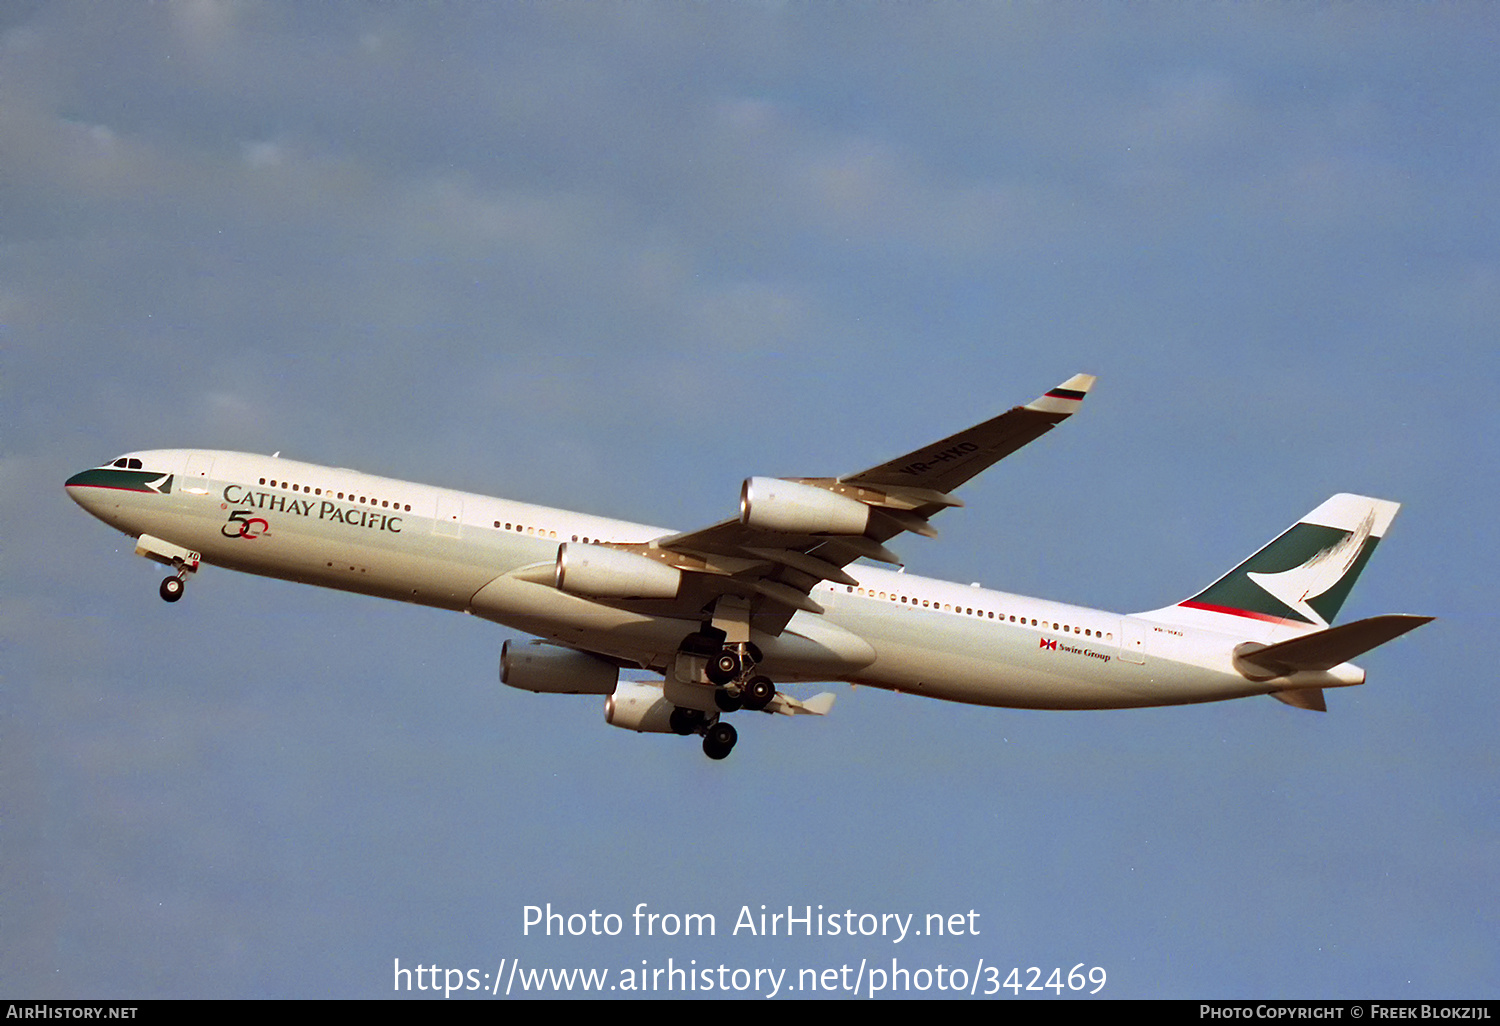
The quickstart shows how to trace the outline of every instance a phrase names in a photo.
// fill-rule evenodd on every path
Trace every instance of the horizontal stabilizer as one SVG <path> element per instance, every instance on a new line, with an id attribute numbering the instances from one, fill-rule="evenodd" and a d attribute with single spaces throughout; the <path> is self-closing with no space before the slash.
<path id="1" fill-rule="evenodd" d="M 1257 670 L 1274 677 L 1287 675 L 1299 671 L 1326 671 L 1430 621 L 1434 617 L 1402 614 L 1390 614 L 1360 620 L 1263 647 L 1249 642 L 1235 649 L 1235 664 L 1252 679 L 1261 675 L 1246 671 Z"/>

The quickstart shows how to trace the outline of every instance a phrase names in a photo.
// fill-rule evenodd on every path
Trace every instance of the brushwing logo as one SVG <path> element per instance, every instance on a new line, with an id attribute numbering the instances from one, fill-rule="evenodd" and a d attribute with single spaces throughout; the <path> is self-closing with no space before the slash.
<path id="1" fill-rule="evenodd" d="M 1277 573 L 1248 572 L 1246 576 L 1265 592 L 1314 623 L 1327 626 L 1329 621 L 1308 602 L 1325 594 L 1341 581 L 1357 561 L 1375 526 L 1375 511 L 1371 508 L 1355 530 L 1345 535 L 1341 540 L 1318 551 L 1300 565 Z"/>

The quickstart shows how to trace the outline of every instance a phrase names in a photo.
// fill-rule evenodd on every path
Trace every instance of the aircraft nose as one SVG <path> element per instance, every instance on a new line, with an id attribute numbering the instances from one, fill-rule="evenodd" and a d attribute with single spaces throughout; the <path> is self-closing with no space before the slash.
<path id="1" fill-rule="evenodd" d="M 69 497 L 88 512 L 94 512 L 100 495 L 98 470 L 83 470 L 65 481 L 65 489 Z"/>

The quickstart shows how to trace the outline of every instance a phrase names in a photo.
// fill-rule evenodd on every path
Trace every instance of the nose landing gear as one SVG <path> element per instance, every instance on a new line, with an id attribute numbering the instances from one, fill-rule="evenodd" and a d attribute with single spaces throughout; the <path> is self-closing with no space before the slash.
<path id="1" fill-rule="evenodd" d="M 187 576 L 197 570 L 201 561 L 200 553 L 148 534 L 142 534 L 137 538 L 136 554 L 170 566 L 176 572 L 162 581 L 159 590 L 162 599 L 168 602 L 178 602 L 183 595 Z"/>

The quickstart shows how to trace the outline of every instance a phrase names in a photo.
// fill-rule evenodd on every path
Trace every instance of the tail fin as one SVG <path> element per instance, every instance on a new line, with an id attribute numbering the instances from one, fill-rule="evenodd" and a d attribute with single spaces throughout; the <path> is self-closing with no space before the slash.
<path id="1" fill-rule="evenodd" d="M 1399 503 L 1350 494 L 1333 496 L 1219 580 L 1197 594 L 1173 606 L 1144 615 L 1151 618 L 1225 627 L 1232 623 L 1225 617 L 1240 617 L 1306 630 L 1328 627 L 1337 614 L 1354 583 L 1399 509 Z"/>

